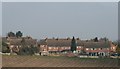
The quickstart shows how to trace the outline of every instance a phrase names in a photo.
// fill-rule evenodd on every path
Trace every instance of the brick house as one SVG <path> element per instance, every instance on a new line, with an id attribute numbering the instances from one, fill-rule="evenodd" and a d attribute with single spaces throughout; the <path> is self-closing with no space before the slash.
<path id="1" fill-rule="evenodd" d="M 112 44 L 111 43 L 110 41 L 104 42 L 106 41 L 100 41 L 96 42 L 92 41 L 85 41 L 78 39 L 76 39 L 77 49 L 76 47 L 76 52 L 79 53 L 83 53 L 83 52 L 87 54 L 89 54 L 89 56 L 109 56 L 112 50 L 113 51 L 115 52 L 116 48 L 116 46 Z M 66 52 L 70 51 L 71 45 L 71 40 L 73 39 L 57 39 L 59 38 L 55 39 L 51 39 L 45 38 L 47 39 L 43 39 L 38 42 L 38 45 L 40 49 L 40 53 L 44 52 L 45 53 L 46 52 L 50 54 L 51 53 L 58 53 L 65 52 L 66 50 Z"/>
<path id="2" fill-rule="evenodd" d="M 44 52 L 53 53 L 58 53 L 68 51 L 70 51 L 71 45 L 71 39 L 43 39 L 38 42 L 39 49 L 40 47 L 40 52 Z M 77 46 L 77 51 L 80 52 L 81 52 L 82 48 L 83 48 L 83 44 L 82 46 L 81 43 L 78 43 Z M 80 42 L 80 40 L 76 40 L 79 41 Z"/>
<path id="3" fill-rule="evenodd" d="M 85 48 L 84 46 L 84 48 L 85 52 L 91 56 L 109 56 L 110 52 L 110 43 L 108 42 L 88 42 L 84 43 Z"/>
<path id="4" fill-rule="evenodd" d="M 2 37 L 2 41 L 8 44 L 10 51 L 10 53 L 18 52 L 21 47 L 23 46 L 22 41 L 24 38 L 24 45 L 29 47 L 33 45 L 33 46 L 37 46 L 37 40 L 35 39 L 30 38 L 32 37 L 18 37 L 20 38 L 14 37 Z"/>

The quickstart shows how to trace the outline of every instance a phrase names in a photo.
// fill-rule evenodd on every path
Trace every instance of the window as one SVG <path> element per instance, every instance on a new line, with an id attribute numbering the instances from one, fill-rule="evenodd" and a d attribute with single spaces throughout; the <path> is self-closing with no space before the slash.
<path id="1" fill-rule="evenodd" d="M 97 50 L 95 47 L 94 50 Z"/>
<path id="2" fill-rule="evenodd" d="M 61 48 L 64 49 L 64 47 Z"/>
<path id="3" fill-rule="evenodd" d="M 89 48 L 86 48 L 86 50 L 89 50 Z"/>
<path id="4" fill-rule="evenodd" d="M 43 50 L 46 51 L 46 49 Z"/>
<path id="5" fill-rule="evenodd" d="M 56 49 L 56 47 L 53 48 Z"/>
<path id="6" fill-rule="evenodd" d="M 48 48 L 51 49 L 51 47 Z"/>
<path id="7" fill-rule="evenodd" d="M 115 49 L 115 47 L 112 47 L 112 49 Z"/>
<path id="8" fill-rule="evenodd" d="M 91 48 L 91 50 L 96 50 L 96 48 Z"/>
<path id="9" fill-rule="evenodd" d="M 68 49 L 68 47 L 65 47 L 65 49 Z"/>
<path id="10" fill-rule="evenodd" d="M 93 50 L 93 48 L 90 49 Z"/>
<path id="11" fill-rule="evenodd" d="M 81 46 L 77 46 L 77 48 L 81 48 Z"/>
<path id="12" fill-rule="evenodd" d="M 58 49 L 58 47 L 55 48 Z"/>

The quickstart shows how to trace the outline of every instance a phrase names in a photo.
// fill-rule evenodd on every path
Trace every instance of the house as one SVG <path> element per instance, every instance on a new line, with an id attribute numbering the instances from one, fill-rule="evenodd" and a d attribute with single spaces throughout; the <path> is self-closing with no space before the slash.
<path id="1" fill-rule="evenodd" d="M 116 50 L 116 46 L 110 43 L 112 42 L 108 41 L 100 41 L 96 42 L 92 41 L 88 41 L 77 39 L 76 38 L 76 43 L 77 47 L 76 45 L 77 49 L 76 47 L 76 53 L 85 53 L 89 55 L 90 56 L 109 56 L 112 50 L 113 51 L 115 52 Z M 61 38 L 57 39 L 59 38 L 54 39 L 56 38 L 52 39 L 45 38 L 47 39 L 43 39 L 38 42 L 38 45 L 40 49 L 40 53 L 44 52 L 45 54 L 45 52 L 50 54 L 54 53 L 58 53 L 58 54 L 63 52 L 66 53 L 70 51 L 71 47 L 71 40 L 73 39 L 66 39 L 62 38 L 64 39 Z"/>
<path id="2" fill-rule="evenodd" d="M 37 46 L 37 40 L 35 39 L 30 38 L 32 37 L 18 37 L 20 38 L 14 37 L 2 37 L 2 41 L 8 44 L 10 51 L 10 53 L 18 52 L 21 47 L 24 46 L 30 47 L 31 46 Z"/>
<path id="3" fill-rule="evenodd" d="M 90 55 L 88 56 L 109 56 L 110 54 L 110 49 L 111 51 L 110 47 L 111 47 L 109 42 L 85 42 L 84 45 L 84 51 L 88 54 Z"/>
<path id="4" fill-rule="evenodd" d="M 71 39 L 43 39 L 38 42 L 39 49 L 40 47 L 40 52 L 44 52 L 43 51 L 45 52 L 52 53 L 59 53 L 64 52 L 64 53 L 68 51 L 70 51 L 71 47 Z M 81 52 L 83 47 L 83 44 L 81 43 L 78 43 L 77 48 L 77 52 Z M 79 41 L 80 42 L 80 40 L 76 40 Z"/>
<path id="5" fill-rule="evenodd" d="M 110 47 L 111 51 L 110 51 L 112 55 L 112 53 L 116 53 L 116 51 L 117 45 L 113 44 L 110 40 L 111 49 Z"/>

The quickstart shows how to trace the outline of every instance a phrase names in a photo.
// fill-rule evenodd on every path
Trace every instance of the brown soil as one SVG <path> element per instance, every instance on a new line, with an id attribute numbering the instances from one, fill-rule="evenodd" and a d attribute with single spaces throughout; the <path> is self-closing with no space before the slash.
<path id="1" fill-rule="evenodd" d="M 117 67 L 118 63 L 117 64 L 117 59 L 83 59 L 76 57 L 62 57 L 64 56 L 60 57 L 62 56 L 57 57 L 53 56 L 55 57 L 45 56 L 4 56 L 6 55 L 2 56 L 2 66 L 5 67 Z"/>

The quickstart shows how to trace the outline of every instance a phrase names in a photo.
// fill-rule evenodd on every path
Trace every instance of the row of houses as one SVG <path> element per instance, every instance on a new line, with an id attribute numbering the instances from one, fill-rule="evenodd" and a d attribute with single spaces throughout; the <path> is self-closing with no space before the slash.
<path id="1" fill-rule="evenodd" d="M 85 41 L 77 39 L 76 38 L 76 43 L 77 47 L 76 45 L 76 51 L 74 52 L 79 53 L 85 53 L 90 55 L 91 56 L 108 56 L 112 53 L 116 52 L 116 47 L 118 47 L 111 43 L 113 42 L 110 41 L 100 41 L 96 42 L 92 41 Z M 40 40 L 38 43 L 39 49 L 40 47 L 40 52 L 57 53 L 65 51 L 67 52 L 70 51 L 71 47 L 71 43 L 72 39 L 42 39 L 44 40 Z"/>
<path id="2" fill-rule="evenodd" d="M 10 52 L 18 52 L 20 47 L 24 46 L 28 46 L 28 47 L 32 46 L 36 46 L 39 50 L 39 52 L 38 52 L 40 55 L 57 53 L 58 54 L 70 52 L 71 48 L 71 43 L 72 39 L 70 38 L 58 38 L 60 39 L 56 38 L 57 39 L 53 38 L 48 38 L 42 39 L 39 41 L 36 40 L 38 39 L 34 39 L 30 37 L 19 37 L 21 38 L 13 37 L 4 37 L 3 36 L 2 41 L 6 42 L 9 46 L 10 50 Z M 111 41 L 99 41 L 95 42 L 93 41 L 89 41 L 77 39 L 75 39 L 76 43 L 76 51 L 74 51 L 74 53 L 78 53 L 80 54 L 85 53 L 89 55 L 90 56 L 108 56 L 112 53 L 115 53 L 116 51 L 116 47 L 118 46 L 114 45 Z M 24 38 L 24 42 L 23 44 L 23 40 Z"/>

